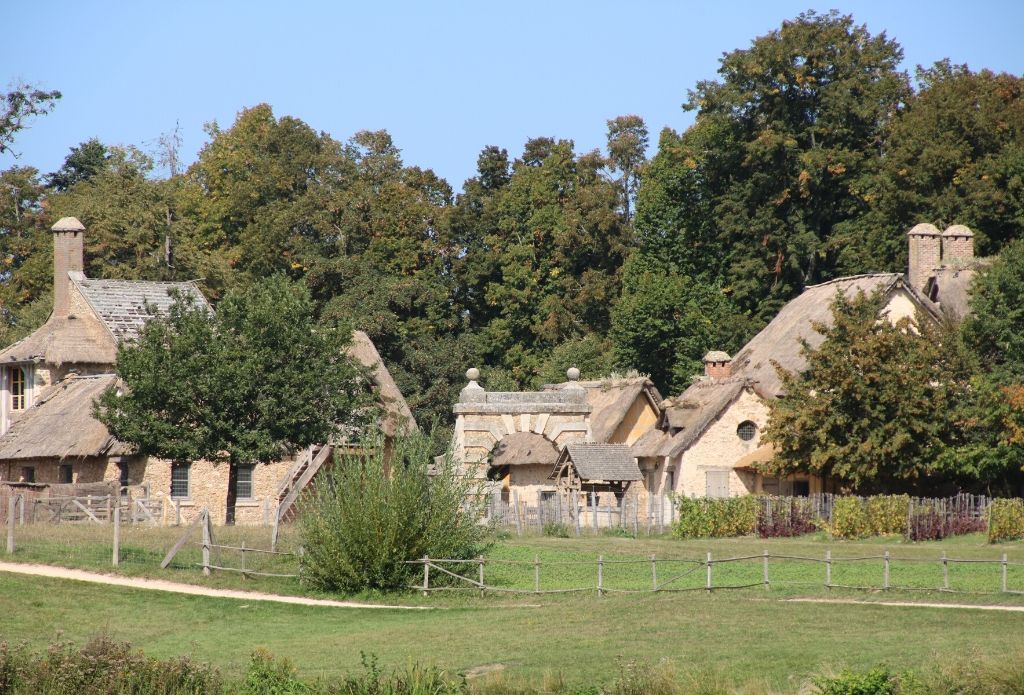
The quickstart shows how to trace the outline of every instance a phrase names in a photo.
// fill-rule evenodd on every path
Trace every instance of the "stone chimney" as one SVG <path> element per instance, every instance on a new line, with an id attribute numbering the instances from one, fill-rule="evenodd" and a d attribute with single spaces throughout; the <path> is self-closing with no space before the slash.
<path id="1" fill-rule="evenodd" d="M 705 367 L 705 377 L 712 379 L 723 379 L 728 378 L 731 374 L 731 357 L 723 351 L 710 351 L 704 356 L 703 360 Z"/>
<path id="2" fill-rule="evenodd" d="M 52 228 L 54 235 L 54 295 L 53 316 L 58 317 L 67 317 L 70 312 L 70 287 L 69 272 L 82 272 L 84 268 L 84 248 L 83 237 L 85 229 L 81 222 L 75 217 L 63 217 Z"/>
<path id="3" fill-rule="evenodd" d="M 921 223 L 912 228 L 907 234 L 909 247 L 909 257 L 907 277 L 909 285 L 919 292 L 924 292 L 929 279 L 942 262 L 942 235 L 934 225 L 927 223 Z"/>
<path id="4" fill-rule="evenodd" d="M 952 225 L 942 233 L 942 264 L 952 266 L 964 266 L 970 263 L 974 258 L 973 233 L 966 225 Z"/>

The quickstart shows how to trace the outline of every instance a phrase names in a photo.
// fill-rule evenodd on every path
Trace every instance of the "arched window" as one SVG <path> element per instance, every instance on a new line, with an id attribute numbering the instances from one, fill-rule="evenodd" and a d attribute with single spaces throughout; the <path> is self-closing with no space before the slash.
<path id="1" fill-rule="evenodd" d="M 737 436 L 744 441 L 751 441 L 757 433 L 757 425 L 752 421 L 747 420 L 739 424 L 737 428 Z"/>
<path id="2" fill-rule="evenodd" d="M 10 379 L 11 409 L 14 411 L 26 409 L 26 398 L 25 391 L 26 387 L 25 372 L 21 367 L 15 367 L 10 370 Z"/>

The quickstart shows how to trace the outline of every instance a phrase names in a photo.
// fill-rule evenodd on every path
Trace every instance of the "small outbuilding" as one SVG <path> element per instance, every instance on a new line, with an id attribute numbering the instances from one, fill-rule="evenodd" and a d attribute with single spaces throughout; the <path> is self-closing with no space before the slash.
<path id="1" fill-rule="evenodd" d="M 569 442 L 564 447 L 550 476 L 555 481 L 559 490 L 572 499 L 573 495 L 585 494 L 592 505 L 602 493 L 612 493 L 617 501 L 621 500 L 633 482 L 642 481 L 642 476 L 629 445 L 585 442 Z"/>

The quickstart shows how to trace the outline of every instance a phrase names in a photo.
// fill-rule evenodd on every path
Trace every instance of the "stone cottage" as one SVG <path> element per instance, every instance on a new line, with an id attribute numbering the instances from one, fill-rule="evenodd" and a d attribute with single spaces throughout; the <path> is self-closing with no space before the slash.
<path id="1" fill-rule="evenodd" d="M 162 514 L 169 515 L 172 508 L 186 520 L 206 506 L 216 521 L 227 518 L 226 499 L 229 465 L 203 461 L 181 464 L 135 455 L 130 447 L 114 439 L 102 424 L 92 417 L 92 403 L 103 391 L 117 383 L 114 366 L 118 344 L 135 339 L 151 311 L 166 312 L 177 293 L 209 308 L 199 288 L 192 282 L 154 282 L 89 279 L 84 273 L 84 227 L 76 218 L 64 218 L 54 225 L 54 305 L 47 322 L 26 338 L 0 351 L 0 481 L 31 483 L 85 483 L 114 480 L 121 486 L 158 503 Z M 238 468 L 238 492 L 234 518 L 241 523 L 257 523 L 274 518 L 329 457 L 330 447 L 316 447 L 286 461 Z M 383 405 L 382 429 L 387 436 L 416 425 L 404 400 L 366 333 L 355 332 L 349 354 L 369 369 L 373 388 Z"/>
<path id="2" fill-rule="evenodd" d="M 756 470 L 756 464 L 771 459 L 773 451 L 759 440 L 768 420 L 769 402 L 781 395 L 782 386 L 775 364 L 790 372 L 800 372 L 807 367 L 800 345 L 805 341 L 813 350 L 824 340 L 813 324 L 832 325 L 831 305 L 838 292 L 851 299 L 858 294 L 880 292 L 883 304 L 878 316 L 894 323 L 904 317 L 915 321 L 919 315 L 936 320 L 943 316 L 957 321 L 965 315 L 970 282 L 979 263 L 973 256 L 972 232 L 960 224 L 941 233 L 931 224 L 921 224 L 908 231 L 909 260 L 907 274 L 877 273 L 842 278 L 806 288 L 802 294 L 786 304 L 776 317 L 733 357 L 715 350 L 704 357 L 705 371 L 685 392 L 664 402 L 658 425 L 633 446 L 648 490 L 656 494 L 671 492 L 691 496 L 721 497 L 749 493 L 803 495 L 830 490 L 830 482 L 802 474 L 781 478 L 765 475 Z"/>

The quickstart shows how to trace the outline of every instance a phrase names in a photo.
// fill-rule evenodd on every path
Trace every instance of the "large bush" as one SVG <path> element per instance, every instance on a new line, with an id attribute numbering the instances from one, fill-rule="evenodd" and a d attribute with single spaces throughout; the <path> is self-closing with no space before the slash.
<path id="1" fill-rule="evenodd" d="M 679 497 L 675 501 L 678 511 L 678 518 L 673 531 L 677 538 L 699 538 L 740 536 L 753 534 L 756 530 L 758 506 L 758 501 L 755 496 L 744 496 L 724 499 Z"/>
<path id="2" fill-rule="evenodd" d="M 449 454 L 434 462 L 431 436 L 416 433 L 397 438 L 387 449 L 378 442 L 368 442 L 337 458 L 329 471 L 319 476 L 313 488 L 299 501 L 299 523 L 304 552 L 300 566 L 300 576 L 307 585 L 328 591 L 391 590 L 406 586 L 422 568 L 405 562 L 420 557 L 468 559 L 483 552 L 489 529 L 480 523 L 483 496 L 477 479 L 463 473 Z"/>
<path id="3" fill-rule="evenodd" d="M 843 497 L 834 499 L 831 522 L 829 526 L 829 532 L 834 538 L 847 539 L 854 539 L 868 537 L 872 534 L 871 522 L 860 499 L 856 497 Z"/>
<path id="4" fill-rule="evenodd" d="M 991 502 L 988 535 L 989 542 L 997 542 L 1024 538 L 1024 499 L 996 499 Z"/>
<path id="5" fill-rule="evenodd" d="M 910 499 L 909 495 L 877 495 L 867 498 L 865 505 L 865 509 L 871 529 L 872 535 L 903 535 L 907 533 L 908 514 Z"/>

